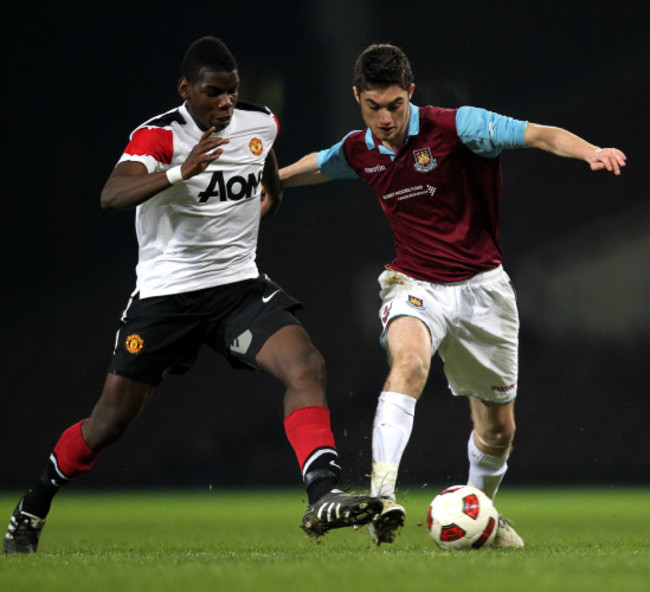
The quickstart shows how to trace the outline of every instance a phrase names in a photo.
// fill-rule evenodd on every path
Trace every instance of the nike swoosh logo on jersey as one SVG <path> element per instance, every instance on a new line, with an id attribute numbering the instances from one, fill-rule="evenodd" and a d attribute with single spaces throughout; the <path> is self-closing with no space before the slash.
<path id="1" fill-rule="evenodd" d="M 276 294 L 280 292 L 280 290 L 276 290 L 268 296 L 263 296 L 262 298 L 262 302 L 266 303 L 272 299 Z"/>

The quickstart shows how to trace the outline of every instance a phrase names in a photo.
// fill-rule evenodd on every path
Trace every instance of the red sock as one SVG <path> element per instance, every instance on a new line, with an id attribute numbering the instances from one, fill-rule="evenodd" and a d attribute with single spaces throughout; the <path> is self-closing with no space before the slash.
<path id="1" fill-rule="evenodd" d="M 297 409 L 284 419 L 284 424 L 286 435 L 296 454 L 298 462 L 302 472 L 306 462 L 314 452 L 320 449 L 331 449 L 336 455 L 336 447 L 330 425 L 330 414 L 328 408 L 317 406 L 311 406 Z"/>
<path id="2" fill-rule="evenodd" d="M 54 453 L 59 469 L 65 476 L 73 478 L 78 476 L 88 471 L 95 463 L 101 451 L 95 452 L 88 446 L 83 438 L 81 430 L 82 420 L 64 431 L 54 449 Z"/>

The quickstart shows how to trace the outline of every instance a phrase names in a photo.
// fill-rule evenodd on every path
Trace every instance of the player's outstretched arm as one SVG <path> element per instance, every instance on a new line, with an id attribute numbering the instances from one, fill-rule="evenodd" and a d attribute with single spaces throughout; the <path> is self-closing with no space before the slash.
<path id="1" fill-rule="evenodd" d="M 265 161 L 262 178 L 262 185 L 261 208 L 260 214 L 261 218 L 273 216 L 280 206 L 282 199 L 282 186 L 278 174 L 277 160 L 274 151 L 271 149 Z"/>
<path id="2" fill-rule="evenodd" d="M 317 162 L 317 153 L 312 153 L 303 157 L 294 163 L 280 169 L 279 176 L 283 187 L 287 187 L 307 185 L 322 183 L 331 180 L 331 179 L 321 174 Z"/>
<path id="3" fill-rule="evenodd" d="M 109 177 L 101 193 L 101 205 L 104 210 L 121 210 L 137 206 L 169 187 L 172 183 L 166 172 L 149 173 L 144 165 L 137 161 L 123 161 L 116 166 Z M 185 160 L 179 167 L 180 181 L 188 179 L 204 171 L 210 163 L 218 159 L 224 151 L 221 146 L 229 142 L 228 139 L 210 136 L 215 131 L 214 127 L 207 130 Z"/>
<path id="4" fill-rule="evenodd" d="M 621 174 L 621 169 L 626 163 L 626 156 L 621 150 L 614 148 L 599 148 L 576 135 L 562 128 L 529 123 L 526 128 L 525 135 L 525 143 L 526 147 L 538 148 L 560 156 L 581 159 L 588 163 L 593 171 L 605 169 L 617 175 Z"/>

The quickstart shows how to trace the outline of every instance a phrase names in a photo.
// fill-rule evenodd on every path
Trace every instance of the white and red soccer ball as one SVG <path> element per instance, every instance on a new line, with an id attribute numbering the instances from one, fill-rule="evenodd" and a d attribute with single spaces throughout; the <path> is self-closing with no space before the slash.
<path id="1" fill-rule="evenodd" d="M 478 549 L 491 544 L 495 538 L 498 524 L 498 513 L 491 500 L 487 495 L 477 488 L 466 485 L 458 485 L 447 488 L 433 499 L 429 507 L 427 521 L 429 532 L 433 540 L 443 549 Z"/>

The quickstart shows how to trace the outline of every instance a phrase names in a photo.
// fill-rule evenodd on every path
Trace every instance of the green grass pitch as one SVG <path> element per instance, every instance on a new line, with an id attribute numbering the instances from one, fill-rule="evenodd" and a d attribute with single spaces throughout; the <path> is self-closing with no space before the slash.
<path id="1" fill-rule="evenodd" d="M 427 591 L 625 591 L 650 590 L 650 489 L 639 488 L 567 489 L 504 489 L 497 498 L 497 507 L 516 522 L 517 529 L 526 541 L 526 549 L 487 549 L 463 552 L 441 551 L 429 538 L 425 523 L 428 504 L 438 489 L 402 490 L 400 500 L 407 508 L 407 524 L 394 545 L 373 546 L 366 528 L 334 530 L 318 541 L 309 540 L 297 526 L 306 504 L 302 491 L 151 492 L 112 493 L 63 491 L 55 502 L 36 556 L 0 556 L 0 590 L 37 592 L 196 591 L 412 592 Z M 7 522 L 19 495 L 0 494 L 0 521 Z"/>

